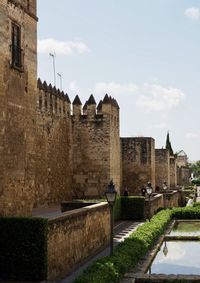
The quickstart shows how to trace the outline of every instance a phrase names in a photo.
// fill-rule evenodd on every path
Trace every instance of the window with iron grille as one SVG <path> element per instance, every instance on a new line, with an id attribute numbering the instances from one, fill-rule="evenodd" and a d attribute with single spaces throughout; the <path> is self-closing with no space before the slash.
<path id="1" fill-rule="evenodd" d="M 12 67 L 17 68 L 22 68 L 22 57 L 21 40 L 21 31 L 20 26 L 14 23 L 12 23 L 12 42 L 11 46 L 12 58 Z"/>

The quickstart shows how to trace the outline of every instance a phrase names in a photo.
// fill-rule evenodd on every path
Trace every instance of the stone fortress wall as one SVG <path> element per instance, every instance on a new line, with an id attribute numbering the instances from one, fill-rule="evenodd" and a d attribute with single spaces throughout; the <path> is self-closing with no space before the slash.
<path id="1" fill-rule="evenodd" d="M 58 90 L 45 82 L 43 83 L 38 79 L 37 103 L 36 124 L 35 155 L 35 195 L 34 206 L 54 204 L 54 203 L 58 203 L 62 200 L 70 200 L 72 196 L 71 188 L 72 184 L 72 173 L 73 169 L 72 162 L 72 136 L 71 113 L 71 103 L 68 96 Z"/>
<path id="2" fill-rule="evenodd" d="M 155 158 L 156 182 L 156 186 L 158 186 L 161 190 L 164 182 L 166 182 L 168 189 L 170 186 L 170 155 L 168 150 L 166 149 L 155 149 Z"/>
<path id="3" fill-rule="evenodd" d="M 163 176 L 156 166 L 156 160 L 154 138 L 122 138 L 120 144 L 119 121 L 119 107 L 115 99 L 107 95 L 97 104 L 92 94 L 83 106 L 78 95 L 71 104 L 69 97 L 61 91 L 37 78 L 37 29 L 36 0 L 27 1 L 17 0 L 0 0 L 0 114 L 0 215 L 31 215 L 33 207 L 47 206 L 59 203 L 64 200 L 70 200 L 74 197 L 102 197 L 106 186 L 112 178 L 119 193 L 126 187 L 130 188 L 130 193 L 137 193 L 149 180 L 155 188 L 159 173 Z M 18 30 L 20 38 L 19 42 L 20 48 L 14 50 L 13 39 L 13 30 L 14 26 Z M 170 165 L 171 171 L 170 175 L 174 186 L 176 185 L 175 159 Z M 13 58 L 13 49 L 17 59 L 21 61 L 18 66 Z M 168 159 L 165 165 L 163 161 L 163 166 L 168 166 Z"/>
<path id="4" fill-rule="evenodd" d="M 121 147 L 122 157 L 121 155 L 122 163 L 122 188 L 127 187 L 130 193 L 136 194 L 140 194 L 140 190 L 142 186 L 146 186 L 149 180 L 154 188 L 155 186 L 155 142 L 153 138 L 143 137 L 136 137 L 134 138 L 121 138 Z"/>
<path id="5" fill-rule="evenodd" d="M 37 70 L 37 30 L 36 1 L 29 1 L 29 7 L 26 1 L 2 0 L 0 2 L 0 98 L 0 215 L 26 215 L 31 213 L 35 184 L 34 175 L 35 169 L 34 164 L 35 144 L 36 114 Z M 20 58 L 23 63 L 21 66 L 14 66 L 12 60 L 12 54 L 13 50 L 12 41 L 12 36 L 13 24 L 19 26 L 21 35 L 20 40 L 21 47 L 20 54 Z"/>

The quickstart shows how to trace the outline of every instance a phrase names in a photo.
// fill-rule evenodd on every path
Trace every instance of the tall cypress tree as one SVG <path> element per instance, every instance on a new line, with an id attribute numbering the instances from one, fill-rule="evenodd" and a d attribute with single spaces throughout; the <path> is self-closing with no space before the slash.
<path id="1" fill-rule="evenodd" d="M 170 154 L 170 156 L 173 156 L 174 155 L 170 140 L 169 136 L 169 132 L 167 132 L 166 145 L 166 147 L 165 148 L 169 150 Z"/>

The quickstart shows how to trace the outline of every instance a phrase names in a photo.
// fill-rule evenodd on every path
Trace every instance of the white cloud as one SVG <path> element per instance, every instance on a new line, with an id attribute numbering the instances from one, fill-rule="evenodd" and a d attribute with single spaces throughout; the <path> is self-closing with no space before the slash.
<path id="1" fill-rule="evenodd" d="M 121 84 L 113 82 L 105 83 L 107 82 L 100 82 L 95 85 L 95 93 L 103 95 L 102 94 L 108 93 L 110 95 L 115 97 L 119 95 L 134 94 L 138 90 L 138 86 L 132 83 L 125 84 Z"/>
<path id="2" fill-rule="evenodd" d="M 141 94 L 138 99 L 136 103 L 139 108 L 143 108 L 146 112 L 157 111 L 166 111 L 178 106 L 184 99 L 185 95 L 184 94 L 180 89 L 174 88 L 166 88 L 160 85 L 152 84 L 144 84 L 144 85 L 141 89 Z"/>
<path id="3" fill-rule="evenodd" d="M 68 88 L 72 93 L 81 94 L 81 89 L 78 85 L 76 81 L 71 81 L 68 86 Z"/>
<path id="4" fill-rule="evenodd" d="M 85 53 L 90 51 L 88 47 L 85 43 L 80 40 L 70 41 L 59 41 L 55 39 L 51 38 L 47 38 L 47 39 L 38 40 L 38 52 L 41 53 L 54 53 L 62 55 L 72 55 L 77 53 L 80 54 Z"/>
<path id="5" fill-rule="evenodd" d="M 186 9 L 184 13 L 184 15 L 188 17 L 189 18 L 193 19 L 194 20 L 198 20 L 200 16 L 200 9 L 198 8 L 193 7 Z"/>
<path id="6" fill-rule="evenodd" d="M 114 82 L 100 82 L 96 83 L 94 87 L 90 89 L 85 89 L 79 86 L 76 81 L 71 81 L 68 88 L 73 94 L 92 93 L 97 97 L 103 97 L 107 93 L 112 96 L 116 98 L 120 106 L 129 103 L 132 109 L 131 105 L 135 105 L 140 108 L 146 112 L 157 111 L 162 111 L 163 118 L 165 118 L 165 112 L 177 107 L 181 104 L 185 97 L 184 93 L 180 89 L 174 88 L 167 88 L 157 84 L 149 84 L 139 85 L 132 83 L 121 84 Z M 163 123 L 159 123 L 156 125 L 151 125 L 152 128 L 162 129 L 167 126 Z"/>
<path id="7" fill-rule="evenodd" d="M 161 130 L 165 128 L 166 128 L 166 124 L 164 123 L 157 123 L 159 124 L 154 124 L 149 126 L 150 129 L 154 129 Z"/>
<path id="8" fill-rule="evenodd" d="M 186 134 L 185 137 L 188 139 L 200 139 L 200 133 L 198 133 L 190 132 Z"/>
<path id="9" fill-rule="evenodd" d="M 176 248 L 174 248 L 174 242 L 167 241 L 167 245 L 168 251 L 166 258 L 164 255 L 163 257 L 163 252 L 164 244 L 162 245 L 160 253 L 158 255 L 157 262 L 160 263 L 168 263 L 172 262 L 173 263 L 178 261 L 180 266 L 184 257 L 186 252 L 183 248 L 182 242 L 178 243 L 176 243 Z"/>

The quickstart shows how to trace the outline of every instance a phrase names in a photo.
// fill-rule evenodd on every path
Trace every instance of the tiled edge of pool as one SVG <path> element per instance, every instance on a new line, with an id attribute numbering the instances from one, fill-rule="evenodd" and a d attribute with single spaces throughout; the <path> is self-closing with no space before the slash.
<path id="1" fill-rule="evenodd" d="M 196 282 L 200 282 L 200 275 L 192 275 L 172 274 L 168 275 L 164 274 L 147 274 L 148 269 L 151 265 L 158 252 L 159 251 L 164 240 L 199 240 L 199 236 L 171 236 L 169 235 L 176 222 L 188 222 L 188 220 L 173 220 L 168 227 L 165 232 L 158 240 L 154 245 L 153 247 L 147 254 L 139 263 L 136 268 L 135 268 L 129 273 L 125 274 L 122 283 L 135 283 L 152 282 L 156 283 L 165 282 L 174 282 L 175 280 L 179 280 L 182 282 L 192 282 L 190 283 Z M 198 221 L 196 220 L 191 220 L 191 222 L 194 221 Z"/>
<path id="2" fill-rule="evenodd" d="M 156 274 L 152 275 L 136 273 L 128 273 L 124 278 L 123 283 L 145 283 L 150 282 L 154 283 L 169 282 L 175 282 L 175 280 L 179 280 L 179 281 L 187 283 L 200 282 L 200 276 L 196 275 L 170 275 Z"/>

